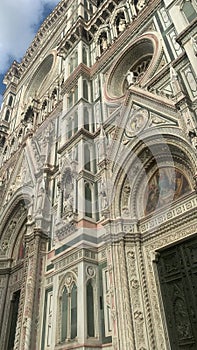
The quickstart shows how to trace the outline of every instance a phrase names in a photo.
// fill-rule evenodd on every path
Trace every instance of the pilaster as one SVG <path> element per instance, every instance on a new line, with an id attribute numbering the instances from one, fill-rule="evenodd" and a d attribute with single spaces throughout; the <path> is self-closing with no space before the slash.
<path id="1" fill-rule="evenodd" d="M 40 299 L 40 286 L 41 280 L 43 273 L 43 261 L 44 255 L 46 251 L 46 243 L 48 238 L 41 230 L 34 228 L 30 234 L 26 235 L 26 252 L 24 272 L 24 281 L 21 292 L 21 295 L 24 301 L 23 308 L 21 324 L 18 323 L 16 333 L 15 343 L 14 350 L 35 350 L 37 345 L 37 326 L 39 313 Z"/>

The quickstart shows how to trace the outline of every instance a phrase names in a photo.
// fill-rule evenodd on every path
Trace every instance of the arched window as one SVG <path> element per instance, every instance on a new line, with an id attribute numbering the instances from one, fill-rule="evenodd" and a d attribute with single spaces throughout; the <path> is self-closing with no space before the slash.
<path id="1" fill-rule="evenodd" d="M 107 37 L 107 33 L 105 31 L 103 32 L 102 32 L 99 38 L 100 54 L 101 54 L 107 49 L 108 45 Z"/>
<path id="2" fill-rule="evenodd" d="M 85 186 L 85 215 L 89 217 L 92 217 L 92 193 L 91 188 L 89 183 L 86 183 Z"/>
<path id="3" fill-rule="evenodd" d="M 126 26 L 126 22 L 124 12 L 120 12 L 117 16 L 115 22 L 116 26 L 117 34 L 119 34 L 125 30 Z"/>
<path id="4" fill-rule="evenodd" d="M 13 101 L 13 96 L 11 96 L 9 97 L 8 106 L 10 106 L 11 108 Z"/>
<path id="5" fill-rule="evenodd" d="M 6 155 L 8 148 L 7 146 L 6 146 L 3 152 L 3 155 Z"/>
<path id="6" fill-rule="evenodd" d="M 87 283 L 86 289 L 87 301 L 87 336 L 90 337 L 94 337 L 95 335 L 94 317 L 94 293 L 93 289 L 92 282 L 90 279 Z"/>
<path id="7" fill-rule="evenodd" d="M 71 91 L 68 97 L 68 106 L 70 109 L 73 105 L 73 92 Z"/>
<path id="8" fill-rule="evenodd" d="M 78 86 L 76 86 L 74 92 L 74 103 L 77 103 L 78 99 Z"/>
<path id="9" fill-rule="evenodd" d="M 20 243 L 18 254 L 18 260 L 24 259 L 25 253 L 25 248 L 24 237 L 22 237 L 22 239 Z"/>
<path id="10" fill-rule="evenodd" d="M 70 58 L 70 64 L 69 62 L 70 68 L 70 73 L 72 73 L 77 66 L 78 64 L 78 56 L 77 49 L 72 55 Z"/>
<path id="11" fill-rule="evenodd" d="M 3 147 L 5 143 L 5 139 L 6 141 L 5 136 L 0 136 L 0 147 Z"/>
<path id="12" fill-rule="evenodd" d="M 64 342 L 70 339 L 73 339 L 77 337 L 77 286 L 75 282 L 74 281 L 64 286 L 60 300 L 60 311 L 61 315 L 60 320 L 61 323 L 60 328 L 60 342 Z M 68 279 L 73 277 L 71 277 L 69 275 Z"/>
<path id="13" fill-rule="evenodd" d="M 93 7 L 91 3 L 89 5 L 89 9 L 91 16 L 93 13 Z"/>
<path id="14" fill-rule="evenodd" d="M 62 309 L 61 316 L 62 314 L 61 323 L 61 340 L 62 342 L 66 340 L 67 336 L 67 332 L 68 316 L 68 292 L 66 287 L 65 286 L 63 291 L 62 298 Z"/>
<path id="15" fill-rule="evenodd" d="M 14 137 L 11 141 L 11 145 L 12 147 L 15 141 Z"/>
<path id="16" fill-rule="evenodd" d="M 192 0 L 185 0 L 182 7 L 182 10 L 184 14 L 188 21 L 189 22 L 193 21 L 196 18 L 197 14 L 195 10 L 191 1 Z"/>
<path id="17" fill-rule="evenodd" d="M 68 130 L 67 128 L 67 135 L 69 139 L 72 135 L 72 119 L 70 118 L 69 117 L 67 126 Z"/>
<path id="18" fill-rule="evenodd" d="M 77 335 L 77 287 L 75 283 L 74 282 L 71 292 L 71 339 L 74 339 Z"/>
<path id="19" fill-rule="evenodd" d="M 83 80 L 83 96 L 87 101 L 88 99 L 88 84 L 86 80 Z"/>
<path id="20" fill-rule="evenodd" d="M 85 46 L 83 46 L 82 52 L 82 56 L 83 62 L 86 66 L 88 62 L 87 61 L 87 50 Z"/>
<path id="21" fill-rule="evenodd" d="M 78 113 L 79 112 L 75 111 L 74 116 L 74 133 L 76 133 L 78 129 Z"/>
<path id="22" fill-rule="evenodd" d="M 10 114 L 10 110 L 8 108 L 5 115 L 5 121 L 9 121 Z"/>
<path id="23" fill-rule="evenodd" d="M 84 107 L 84 128 L 89 131 L 89 113 L 87 107 Z"/>
<path id="24" fill-rule="evenodd" d="M 76 102 L 77 104 L 78 98 L 78 88 L 76 85 L 70 92 L 68 96 L 68 107 L 71 108 Z"/>
<path id="25" fill-rule="evenodd" d="M 90 157 L 90 150 L 88 144 L 85 144 L 84 147 L 84 168 L 89 171 L 91 170 Z"/>

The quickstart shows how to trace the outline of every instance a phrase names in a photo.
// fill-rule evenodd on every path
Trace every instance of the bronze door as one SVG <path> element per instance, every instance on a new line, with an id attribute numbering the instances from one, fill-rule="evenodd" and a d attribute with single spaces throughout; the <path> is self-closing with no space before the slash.
<path id="1" fill-rule="evenodd" d="M 172 350 L 197 350 L 197 237 L 183 242 L 167 249 L 160 251 L 160 254 L 158 262 L 158 271 L 162 296 L 166 319 L 171 347 Z"/>

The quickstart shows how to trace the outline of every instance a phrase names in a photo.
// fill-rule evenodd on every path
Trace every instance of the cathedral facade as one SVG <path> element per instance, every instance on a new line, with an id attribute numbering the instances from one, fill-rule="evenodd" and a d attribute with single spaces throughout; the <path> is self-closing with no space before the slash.
<path id="1" fill-rule="evenodd" d="M 62 0 L 43 23 L 20 63 L 14 61 L 4 78 L 6 86 L 0 117 L 0 346 L 1 350 L 55 350 L 76 349 L 81 350 L 100 349 L 111 350 L 197 350 L 197 209 L 197 5 L 196 0 L 109 0 L 105 1 L 85 0 Z"/>

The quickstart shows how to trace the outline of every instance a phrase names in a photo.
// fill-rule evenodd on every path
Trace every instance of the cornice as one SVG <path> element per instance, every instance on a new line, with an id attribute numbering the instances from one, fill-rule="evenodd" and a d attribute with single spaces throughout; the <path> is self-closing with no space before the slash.
<path id="1" fill-rule="evenodd" d="M 62 90 L 63 94 L 68 93 L 72 90 L 72 89 L 77 83 L 79 77 L 82 76 L 88 79 L 90 79 L 91 71 L 92 70 L 83 63 L 80 63 L 74 71 L 69 76 L 65 82 L 62 87 Z"/>
<path id="2" fill-rule="evenodd" d="M 165 112 L 168 110 L 170 111 L 168 112 L 176 112 L 175 102 L 162 96 L 156 95 L 149 91 L 136 86 L 132 86 L 129 91 L 130 95 L 131 98 L 132 96 L 132 100 L 135 102 L 141 102 L 142 97 L 148 101 L 152 104 L 155 103 L 159 104 L 162 109 L 164 108 Z M 144 104 L 144 99 L 143 102 Z"/>
<path id="3" fill-rule="evenodd" d="M 74 143 L 76 143 L 76 140 L 86 139 L 86 138 L 94 140 L 93 139 L 98 135 L 94 133 L 94 134 L 83 128 L 81 128 L 60 148 L 58 149 L 58 153 L 60 154 L 64 152 L 65 148 L 66 149 Z"/>
<path id="4" fill-rule="evenodd" d="M 189 40 L 190 40 L 192 35 L 197 33 L 197 16 L 181 33 L 177 35 L 176 41 L 181 45 L 183 45 Z"/>

